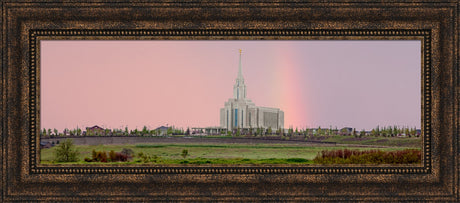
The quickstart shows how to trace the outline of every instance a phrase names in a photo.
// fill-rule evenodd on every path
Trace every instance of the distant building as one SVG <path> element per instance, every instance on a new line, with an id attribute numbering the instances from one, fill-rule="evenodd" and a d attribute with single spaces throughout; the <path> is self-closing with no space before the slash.
<path id="1" fill-rule="evenodd" d="M 352 134 L 353 130 L 353 128 L 349 127 L 345 127 L 340 130 L 340 134 L 344 135 L 348 135 Z"/>
<path id="2" fill-rule="evenodd" d="M 104 134 L 104 129 L 96 125 L 95 126 L 89 127 L 86 128 L 86 135 L 97 135 Z"/>
<path id="3" fill-rule="evenodd" d="M 169 128 L 164 126 L 161 126 L 159 127 L 154 130 L 159 131 L 160 131 L 160 134 L 158 135 L 166 135 Z"/>
<path id="4" fill-rule="evenodd" d="M 234 97 L 229 99 L 225 103 L 224 108 L 220 108 L 220 126 L 228 130 L 238 129 L 261 128 L 265 128 L 263 129 L 271 128 L 272 130 L 276 130 L 284 128 L 284 112 L 278 108 L 260 107 L 257 106 L 248 99 L 246 97 L 246 87 L 242 73 L 241 58 L 241 51 L 240 49 L 239 69 L 235 84 L 233 89 L 233 93 Z"/>

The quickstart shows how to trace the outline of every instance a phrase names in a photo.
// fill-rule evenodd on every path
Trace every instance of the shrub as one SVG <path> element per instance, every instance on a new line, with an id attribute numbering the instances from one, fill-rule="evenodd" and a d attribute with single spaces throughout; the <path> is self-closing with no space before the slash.
<path id="1" fill-rule="evenodd" d="M 96 160 L 97 156 L 97 153 L 95 149 L 93 149 L 92 152 L 92 160 Z"/>
<path id="2" fill-rule="evenodd" d="M 188 150 L 187 149 L 183 149 L 185 150 L 182 150 L 181 156 L 185 159 L 188 154 Z"/>
<path id="3" fill-rule="evenodd" d="M 352 150 L 345 149 L 343 150 L 324 150 L 319 153 L 314 159 L 314 163 L 325 164 L 413 164 L 421 162 L 421 151 L 414 149 L 410 149 L 395 151 L 391 151 L 387 152 L 379 150 L 364 150 L 366 151 Z"/>
<path id="4" fill-rule="evenodd" d="M 144 153 L 143 152 L 140 152 L 136 155 L 139 157 L 145 156 L 144 155 Z"/>
<path id="5" fill-rule="evenodd" d="M 117 157 L 116 158 L 116 154 L 114 150 L 111 150 L 109 153 L 109 157 L 111 161 L 116 161 Z"/>
<path id="6" fill-rule="evenodd" d="M 124 154 L 120 152 L 116 152 L 115 155 L 115 159 L 112 159 L 112 161 L 121 161 L 123 162 L 128 160 L 129 156 Z"/>
<path id="7" fill-rule="evenodd" d="M 107 162 L 107 153 L 104 151 L 98 151 L 97 154 L 97 161 L 103 162 Z"/>
<path id="8" fill-rule="evenodd" d="M 146 163 L 150 161 L 150 156 L 146 154 L 142 153 L 144 152 L 139 152 L 137 156 L 141 159 L 142 162 Z"/>
<path id="9" fill-rule="evenodd" d="M 71 139 L 66 139 L 58 145 L 55 151 L 55 160 L 58 162 L 74 162 L 78 161 L 79 152 L 75 149 L 74 148 L 73 140 Z"/>
<path id="10" fill-rule="evenodd" d="M 121 152 L 121 154 L 123 154 L 127 156 L 132 157 L 134 155 L 134 151 L 131 149 L 127 148 L 123 148 Z"/>
<path id="11" fill-rule="evenodd" d="M 127 161 L 132 158 L 132 157 L 121 152 L 116 152 L 112 150 L 108 154 L 104 151 L 97 151 L 93 150 L 92 153 L 92 159 L 88 158 L 85 158 L 85 161 L 88 162 L 106 162 L 110 161 L 112 162 L 123 161 L 121 162 Z"/>

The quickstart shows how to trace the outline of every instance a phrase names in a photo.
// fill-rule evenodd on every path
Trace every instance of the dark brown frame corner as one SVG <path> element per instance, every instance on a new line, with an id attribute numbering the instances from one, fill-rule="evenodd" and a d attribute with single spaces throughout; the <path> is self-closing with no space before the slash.
<path id="1" fill-rule="evenodd" d="M 365 0 L 361 1 L 335 0 L 286 1 L 256 0 L 249 3 L 235 0 L 222 2 L 210 0 L 198 2 L 193 1 L 115 0 L 68 0 L 64 1 L 46 0 L 1 0 L 1 71 L 0 130 L 1 202 L 24 201 L 151 201 L 171 200 L 194 201 L 254 201 L 258 200 L 339 201 L 412 201 L 422 200 L 450 202 L 459 202 L 460 160 L 459 137 L 460 119 L 459 47 L 460 0 L 413 0 Z M 248 167 L 235 165 L 181 166 L 129 165 L 40 165 L 38 149 L 40 122 L 40 40 L 75 40 L 152 40 L 156 39 L 177 40 L 267 40 L 420 40 L 422 45 L 421 76 L 421 100 L 423 147 L 423 164 L 415 166 L 317 165 L 299 166 L 289 165 Z"/>

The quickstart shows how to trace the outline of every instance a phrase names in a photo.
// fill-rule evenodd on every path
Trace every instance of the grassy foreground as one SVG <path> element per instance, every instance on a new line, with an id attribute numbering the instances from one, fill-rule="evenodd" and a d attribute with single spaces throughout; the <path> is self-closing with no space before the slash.
<path id="1" fill-rule="evenodd" d="M 93 150 L 110 152 L 112 150 L 119 153 L 123 148 L 132 149 L 134 152 L 133 160 L 128 162 L 110 162 L 106 164 L 141 164 L 145 163 L 152 164 L 311 164 L 313 159 L 323 150 L 339 150 L 343 149 L 356 150 L 371 150 L 377 148 L 357 147 L 310 147 L 294 144 L 205 144 L 207 143 L 199 144 L 166 144 L 150 143 L 152 144 L 122 145 L 75 145 L 76 149 L 80 152 L 78 162 L 71 162 L 67 164 L 101 164 L 101 162 L 85 162 L 84 159 L 91 156 Z M 48 149 L 41 149 L 41 164 L 51 164 L 56 163 L 54 160 L 54 153 L 56 146 Z M 388 148 L 378 148 L 383 151 L 394 151 L 407 149 L 407 147 L 392 147 Z M 187 150 L 188 154 L 185 158 L 181 155 L 182 150 Z M 142 151 L 143 156 L 137 155 Z"/>

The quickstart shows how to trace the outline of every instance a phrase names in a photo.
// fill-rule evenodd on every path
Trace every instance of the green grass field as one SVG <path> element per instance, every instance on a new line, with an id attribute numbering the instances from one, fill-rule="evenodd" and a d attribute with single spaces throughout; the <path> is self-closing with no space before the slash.
<path id="1" fill-rule="evenodd" d="M 311 147 L 294 144 L 216 144 L 212 143 L 188 144 L 165 144 L 152 143 L 150 144 L 124 145 L 75 145 L 76 149 L 80 152 L 79 161 L 73 163 L 79 164 L 83 163 L 88 164 L 88 162 L 82 161 L 87 157 L 91 158 L 91 154 L 92 150 L 108 152 L 112 150 L 119 152 L 124 148 L 128 148 L 133 150 L 135 155 L 131 162 L 125 162 L 122 164 L 137 164 L 141 163 L 158 164 L 254 164 L 310 164 L 319 152 L 323 150 L 350 149 L 364 150 L 377 149 L 369 147 L 324 147 L 320 146 L 316 147 Z M 55 147 L 51 148 L 41 150 L 41 164 L 53 164 Z M 386 147 L 388 148 L 377 148 L 384 151 L 392 151 L 406 149 L 410 147 Z M 188 155 L 185 159 L 180 155 L 184 149 L 188 150 Z M 147 161 L 138 156 L 139 151 L 143 153 L 148 157 Z M 92 164 L 97 162 L 89 162 Z"/>

